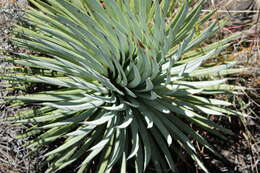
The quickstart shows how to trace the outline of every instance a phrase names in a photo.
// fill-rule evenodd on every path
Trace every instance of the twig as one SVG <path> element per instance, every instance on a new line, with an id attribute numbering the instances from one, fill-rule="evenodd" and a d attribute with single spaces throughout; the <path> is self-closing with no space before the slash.
<path id="1" fill-rule="evenodd" d="M 217 13 L 259 13 L 259 11 L 257 10 L 216 10 Z M 215 10 L 205 10 L 207 9 L 201 11 L 206 12 L 211 12 Z"/>

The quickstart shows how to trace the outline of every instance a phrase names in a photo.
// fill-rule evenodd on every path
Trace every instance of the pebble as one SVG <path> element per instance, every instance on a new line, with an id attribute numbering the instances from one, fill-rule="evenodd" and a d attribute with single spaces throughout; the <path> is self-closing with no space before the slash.
<path id="1" fill-rule="evenodd" d="M 236 2 L 230 4 L 230 7 L 227 9 L 232 10 L 238 10 L 236 11 L 247 10 L 252 9 L 254 5 L 254 0 L 236 0 Z"/>
<path id="2" fill-rule="evenodd" d="M 24 9 L 28 6 L 28 1 L 26 0 L 17 0 L 17 2 L 16 3 L 19 8 Z"/>

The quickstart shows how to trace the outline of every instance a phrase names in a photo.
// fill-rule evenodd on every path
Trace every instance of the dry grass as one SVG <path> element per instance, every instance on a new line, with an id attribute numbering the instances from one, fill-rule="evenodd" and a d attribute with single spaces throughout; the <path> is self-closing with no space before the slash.
<path id="1" fill-rule="evenodd" d="M 219 172 L 231 172 L 252 173 L 256 173 L 260 172 L 260 116 L 259 118 L 260 112 L 260 20 L 259 13 L 260 1 L 257 0 L 254 4 L 247 3 L 248 7 L 239 5 L 235 4 L 239 1 L 229 0 L 216 1 L 211 0 L 217 10 L 215 18 L 220 18 L 228 15 L 228 22 L 221 32 L 222 36 L 229 33 L 240 32 L 242 33 L 242 37 L 237 40 L 232 46 L 232 50 L 226 59 L 229 60 L 237 60 L 237 66 L 246 69 L 243 72 L 232 76 L 233 82 L 246 88 L 242 90 L 242 94 L 233 97 L 234 109 L 243 113 L 244 117 L 232 118 L 228 119 L 230 127 L 235 133 L 237 137 L 230 138 L 230 142 L 222 144 L 218 143 L 217 147 L 225 157 L 229 161 L 234 164 L 234 170 L 224 170 Z M 225 167 L 213 160 L 212 161 L 216 167 Z M 243 0 L 245 2 L 251 0 Z"/>
<path id="2" fill-rule="evenodd" d="M 22 132 L 26 128 L 21 126 L 16 126 L 7 122 L 6 123 L 6 118 L 13 115 L 17 110 L 14 109 L 5 104 L 1 103 L 3 97 L 10 94 L 16 94 L 14 93 L 9 93 L 9 91 L 5 90 L 7 84 L 0 80 L 0 173 L 32 173 L 37 172 L 37 163 L 40 159 L 40 157 L 31 156 L 29 150 L 22 146 L 26 143 L 26 140 L 19 140 L 15 137 Z M 16 1 L 4 0 L 0 0 L 0 62 L 0 74 L 6 73 L 6 68 L 10 65 L 7 63 L 2 61 L 3 58 L 10 53 L 15 52 L 19 52 L 20 50 L 16 48 L 9 43 L 9 39 L 11 36 L 12 25 L 18 21 L 23 14 L 23 12 L 19 5 L 14 2 Z"/>

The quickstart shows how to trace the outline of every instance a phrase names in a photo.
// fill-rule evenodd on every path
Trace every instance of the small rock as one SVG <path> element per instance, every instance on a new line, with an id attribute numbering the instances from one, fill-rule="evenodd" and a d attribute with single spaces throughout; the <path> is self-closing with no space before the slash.
<path id="1" fill-rule="evenodd" d="M 236 11 L 247 10 L 252 9 L 252 8 L 254 5 L 254 0 L 237 0 L 233 3 L 231 3 L 230 7 L 227 9 Z"/>
<path id="2" fill-rule="evenodd" d="M 260 0 L 255 0 L 256 8 L 256 9 L 260 9 Z"/>
<path id="3" fill-rule="evenodd" d="M 16 3 L 19 8 L 24 9 L 28 6 L 28 1 L 26 0 L 17 0 L 17 2 Z"/>
<path id="4" fill-rule="evenodd" d="M 0 15 L 0 25 L 4 25 L 6 22 L 6 17 L 4 15 Z"/>

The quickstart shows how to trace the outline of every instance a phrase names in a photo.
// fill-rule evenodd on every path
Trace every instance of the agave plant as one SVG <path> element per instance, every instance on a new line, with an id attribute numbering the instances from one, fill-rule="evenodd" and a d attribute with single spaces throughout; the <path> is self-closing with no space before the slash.
<path id="1" fill-rule="evenodd" d="M 12 41 L 19 47 L 29 49 L 35 53 L 21 54 L 14 57 L 13 63 L 28 70 L 22 70 L 18 73 L 7 74 L 2 78 L 6 80 L 20 83 L 40 83 L 50 87 L 39 92 L 17 96 L 6 97 L 5 100 L 19 106 L 32 105 L 35 109 L 27 109 L 20 112 L 15 117 L 16 123 L 23 124 L 30 124 L 31 128 L 26 131 L 21 137 L 33 136 L 27 146 L 35 152 L 45 145 L 53 143 L 55 147 L 50 151 L 46 153 L 46 161 L 51 164 L 46 172 L 55 172 L 75 163 L 79 163 L 78 173 L 94 171 L 102 173 L 109 172 L 114 169 L 123 172 L 134 168 L 136 172 L 146 172 L 148 165 L 158 172 L 163 172 L 167 170 L 176 171 L 175 161 L 178 156 L 177 146 L 182 147 L 200 168 L 207 172 L 205 167 L 198 157 L 194 141 L 206 148 L 217 156 L 221 157 L 198 131 L 198 129 L 225 139 L 224 134 L 232 134 L 232 132 L 210 120 L 208 115 L 222 116 L 236 114 L 228 108 L 229 102 L 216 99 L 211 95 L 231 93 L 237 87 L 226 84 L 227 79 L 218 77 L 237 71 L 237 69 L 226 69 L 234 64 L 234 62 L 217 65 L 213 61 L 235 36 L 203 46 L 200 44 L 216 33 L 223 23 L 212 22 L 204 30 L 198 30 L 199 26 L 205 23 L 213 13 L 200 17 L 203 0 L 189 11 L 189 2 L 185 1 L 176 11 L 175 1 L 167 0 L 82 0 L 78 1 L 58 0 L 51 0 L 44 2 L 37 0 L 29 0 L 34 6 L 27 10 L 25 17 L 26 24 L 16 26 L 16 36 Z"/>

